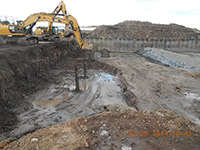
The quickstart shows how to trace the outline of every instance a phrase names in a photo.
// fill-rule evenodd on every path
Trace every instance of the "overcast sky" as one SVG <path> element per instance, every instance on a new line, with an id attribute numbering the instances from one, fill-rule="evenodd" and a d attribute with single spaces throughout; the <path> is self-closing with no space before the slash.
<path id="1" fill-rule="evenodd" d="M 100 25 L 104 24 L 109 25 L 116 24 L 125 20 L 131 20 L 148 21 L 154 23 L 158 23 L 165 24 L 174 23 L 183 25 L 187 27 L 197 28 L 200 29 L 200 0 L 64 0 L 68 12 L 74 16 L 77 19 L 80 26 L 91 25 Z M 15 18 L 23 20 L 27 18 L 31 14 L 40 12 L 44 12 L 51 13 L 60 2 L 60 0 L 1 0 L 0 11 L 0 16 L 12 16 Z"/>

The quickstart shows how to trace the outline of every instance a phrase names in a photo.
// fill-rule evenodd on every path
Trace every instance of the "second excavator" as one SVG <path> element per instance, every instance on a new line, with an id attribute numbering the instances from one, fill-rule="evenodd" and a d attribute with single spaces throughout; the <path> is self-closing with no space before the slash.
<path id="1" fill-rule="evenodd" d="M 56 8 L 53 13 L 36 13 L 29 16 L 26 20 L 18 22 L 17 24 L 13 24 L 1 22 L 0 25 L 0 36 L 1 40 L 0 42 L 5 44 L 10 41 L 13 42 L 18 42 L 22 39 L 26 39 L 26 41 L 30 41 L 34 43 L 38 42 L 38 36 L 33 34 L 32 31 L 33 27 L 37 24 L 35 23 L 43 21 L 49 22 L 49 26 L 47 30 L 47 31 L 50 37 L 51 36 L 53 35 L 52 30 L 52 23 L 60 23 L 65 24 L 65 28 L 71 28 L 71 31 L 72 29 L 74 35 L 76 38 L 79 45 L 82 49 L 87 49 L 89 48 L 88 44 L 87 44 L 83 41 L 81 31 L 77 21 L 73 16 L 69 14 L 68 16 L 65 5 L 63 1 L 61 1 L 61 2 Z M 61 14 L 58 13 L 62 10 L 63 13 Z"/>

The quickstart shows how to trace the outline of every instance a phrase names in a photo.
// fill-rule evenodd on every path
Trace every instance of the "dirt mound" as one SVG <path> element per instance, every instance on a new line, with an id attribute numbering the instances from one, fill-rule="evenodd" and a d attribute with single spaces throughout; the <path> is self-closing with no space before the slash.
<path id="1" fill-rule="evenodd" d="M 104 111 L 96 116 L 90 118 L 82 117 L 74 119 L 66 123 L 58 125 L 45 128 L 37 131 L 22 138 L 18 140 L 8 140 L 1 143 L 0 147 L 5 150 L 13 149 L 17 150 L 38 149 L 42 150 L 51 149 L 58 149 L 62 150 L 63 149 L 74 150 L 78 149 L 85 150 L 93 150 L 95 149 L 104 150 L 110 149 L 115 150 L 150 149 L 148 150 L 163 149 L 168 149 L 185 150 L 192 149 L 196 150 L 200 148 L 200 131 L 198 127 L 183 117 L 175 115 L 175 114 L 166 110 L 161 110 L 154 112 L 141 111 L 137 111 L 129 107 L 116 105 L 109 105 Z"/>
<path id="2" fill-rule="evenodd" d="M 87 38 L 113 38 L 120 39 L 118 38 L 133 39 L 189 39 L 192 37 L 198 38 L 198 33 L 194 31 L 194 29 L 184 27 L 184 26 L 173 24 L 165 25 L 167 24 L 154 24 L 149 22 L 133 21 L 127 21 L 111 26 L 101 26 L 99 27 L 88 35 L 87 34 Z"/>

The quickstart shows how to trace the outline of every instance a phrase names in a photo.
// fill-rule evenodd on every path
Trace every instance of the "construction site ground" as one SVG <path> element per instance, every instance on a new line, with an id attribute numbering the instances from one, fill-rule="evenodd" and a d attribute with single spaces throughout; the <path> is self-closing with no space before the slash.
<path id="1" fill-rule="evenodd" d="M 191 149 L 196 150 L 200 149 L 200 109 L 200 72 L 188 69 L 167 66 L 150 58 L 144 57 L 138 53 L 132 53 L 122 57 L 120 56 L 107 58 L 87 59 L 90 52 L 79 54 L 80 50 L 74 46 L 69 42 L 70 48 L 63 44 L 61 47 L 53 44 L 46 48 L 41 46 L 38 52 L 48 50 L 54 54 L 56 58 L 59 52 L 54 53 L 54 49 L 61 50 L 63 55 L 66 48 L 68 54 L 56 59 L 52 59 L 52 64 L 45 69 L 42 77 L 35 86 L 34 90 L 28 90 L 23 97 L 24 107 L 21 111 L 21 105 L 14 107 L 13 111 L 8 111 L 7 115 L 1 116 L 1 127 L 6 130 L 1 130 L 1 140 L 0 149 L 11 150 L 32 150 L 30 149 L 51 150 L 63 149 L 72 150 L 133 150 L 148 149 L 153 150 L 157 149 L 176 150 L 186 150 Z M 74 91 L 75 87 L 74 78 L 74 65 L 78 66 L 80 81 L 80 92 Z M 83 78 L 83 64 L 87 65 L 87 78 Z M 6 119 L 9 120 L 10 116 L 10 124 L 2 124 Z M 14 105 L 18 103 L 18 100 L 13 100 Z M 6 53 L 4 48 L 1 53 Z M 76 48 L 76 52 L 71 51 Z M 12 46 L 6 50 L 12 49 Z M 33 78 L 32 74 L 29 78 Z M 27 81 L 35 81 L 31 79 Z M 30 57 L 28 52 L 27 57 Z M 19 46 L 18 49 L 23 48 Z"/>

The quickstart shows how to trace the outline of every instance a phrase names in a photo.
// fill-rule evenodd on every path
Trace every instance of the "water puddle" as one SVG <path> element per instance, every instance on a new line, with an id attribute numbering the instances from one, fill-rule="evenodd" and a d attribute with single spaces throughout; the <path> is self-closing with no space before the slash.
<path id="1" fill-rule="evenodd" d="M 63 80 L 63 82 L 59 85 L 52 85 L 47 89 L 41 90 L 43 91 L 38 92 L 34 98 L 33 104 L 40 107 L 45 108 L 55 107 L 65 101 L 69 101 L 67 100 L 74 95 L 75 84 L 73 80 L 75 80 L 73 78 L 69 79 L 64 77 Z M 102 103 L 102 106 L 105 102 L 106 104 L 115 103 L 115 100 L 112 99 L 116 96 L 114 96 L 116 91 L 112 91 L 111 89 L 108 95 L 106 91 L 107 91 L 111 88 L 117 89 L 117 92 L 120 92 L 120 90 L 116 83 L 116 81 L 117 77 L 109 74 L 107 73 L 94 73 L 90 78 L 86 79 L 79 78 L 79 89 L 83 92 L 87 91 L 89 86 L 91 86 L 94 84 L 98 84 L 98 86 L 101 86 L 105 89 L 102 89 L 102 94 L 106 94 L 104 95 L 100 96 L 105 98 L 108 100 L 102 100 L 104 99 L 99 100 L 99 104 Z"/>
<path id="2" fill-rule="evenodd" d="M 45 89 L 35 94 L 33 104 L 36 104 L 34 105 L 42 107 L 44 108 L 55 107 L 64 101 L 66 101 L 71 97 L 73 96 L 74 92 L 73 92 L 75 88 L 75 82 L 74 84 L 72 77 L 71 79 L 67 78 L 63 78 L 63 82 L 59 85 L 51 85 L 51 87 L 47 89 Z M 86 91 L 88 88 L 88 79 L 80 79 L 79 82 L 79 89 L 82 91 Z"/>
<path id="3" fill-rule="evenodd" d="M 96 81 L 99 82 L 114 82 L 116 78 L 117 77 L 112 76 L 112 75 L 105 73 L 98 73 L 100 74 L 95 74 L 96 79 L 97 77 Z"/>

